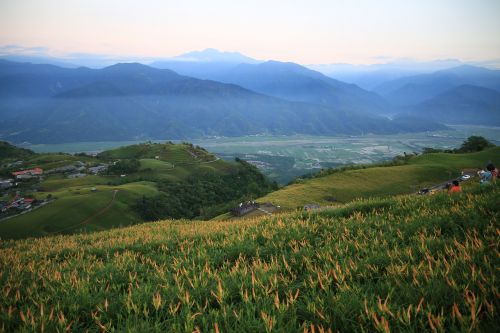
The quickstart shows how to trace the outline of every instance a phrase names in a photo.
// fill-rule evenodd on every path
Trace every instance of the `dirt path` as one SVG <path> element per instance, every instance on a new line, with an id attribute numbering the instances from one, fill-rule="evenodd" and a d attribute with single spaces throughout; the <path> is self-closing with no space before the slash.
<path id="1" fill-rule="evenodd" d="M 271 213 L 266 210 L 262 208 L 258 208 L 258 210 L 268 215 L 272 215 L 272 213 Z"/>
<path id="2" fill-rule="evenodd" d="M 88 223 L 95 218 L 105 213 L 113 204 L 115 200 L 118 190 L 113 190 L 113 196 L 110 202 L 104 207 L 89 217 L 82 221 L 74 225 L 70 226 L 67 227 L 54 232 L 50 232 L 49 234 L 54 234 L 59 233 L 63 231 L 87 224 Z"/>

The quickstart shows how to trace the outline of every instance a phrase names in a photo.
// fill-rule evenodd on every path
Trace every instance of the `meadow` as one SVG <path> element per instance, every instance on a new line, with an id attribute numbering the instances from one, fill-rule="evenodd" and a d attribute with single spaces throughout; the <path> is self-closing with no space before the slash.
<path id="1" fill-rule="evenodd" d="M 482 135 L 495 144 L 500 145 L 500 128 L 496 127 L 455 125 L 448 130 L 431 132 L 390 135 L 374 135 L 329 137 L 298 135 L 282 136 L 270 136 L 262 135 L 230 138 L 225 137 L 198 139 L 191 139 L 190 141 L 227 160 L 232 160 L 236 157 L 246 160 L 255 161 L 259 168 L 265 175 L 283 185 L 288 183 L 296 177 L 317 171 L 323 168 L 337 167 L 354 164 L 369 164 L 389 160 L 395 156 L 405 153 L 420 152 L 423 148 L 428 147 L 446 149 L 458 147 L 470 135 Z M 94 152 L 139 142 L 82 142 L 80 143 L 27 145 L 36 152 L 78 152 L 83 151 Z"/>
<path id="2" fill-rule="evenodd" d="M 110 332 L 114 331 L 145 332 L 309 332 L 362 331 L 445 332 L 498 331 L 499 210 L 500 185 L 483 187 L 469 182 L 461 195 L 408 196 L 362 199 L 343 206 L 310 213 L 298 212 L 257 219 L 214 222 L 169 220 L 95 233 L 0 242 L 1 291 L 0 304 L 0 330 L 7 332 Z"/>
<path id="3" fill-rule="evenodd" d="M 459 177 L 463 169 L 484 169 L 488 162 L 492 162 L 496 165 L 500 165 L 500 146 L 479 152 L 464 154 L 434 153 L 410 156 L 399 165 L 377 165 L 354 166 L 348 167 L 344 170 L 332 170 L 331 174 L 327 173 L 322 176 L 310 179 L 299 179 L 289 185 L 258 199 L 259 202 L 271 202 L 285 209 L 293 209 L 308 204 L 314 203 L 322 205 L 343 204 L 356 199 L 377 196 L 387 196 L 414 193 L 423 188 L 428 187 Z M 470 182 L 478 182 L 477 177 L 473 177 Z"/>
<path id="4" fill-rule="evenodd" d="M 115 175 L 90 175 L 80 178 L 69 178 L 64 173 L 46 174 L 41 182 L 21 182 L 16 189 L 22 192 L 23 196 L 31 197 L 41 200 L 50 198 L 51 202 L 31 212 L 0 221 L 0 238 L 18 238 L 101 230 L 143 222 L 142 218 L 131 208 L 141 197 L 153 197 L 159 193 L 155 182 L 160 180 L 179 181 L 194 173 L 205 172 L 223 173 L 234 165 L 216 160 L 214 156 L 189 145 L 167 145 L 142 145 L 128 146 L 104 152 L 102 156 L 96 157 L 58 153 L 33 154 L 24 158 L 22 168 L 41 167 L 46 171 L 51 169 L 73 164 L 78 161 L 91 165 L 102 163 L 111 163 L 119 159 L 129 159 L 137 157 L 140 164 L 139 170 L 133 174 L 122 177 Z M 1 200 L 10 201 L 10 197 L 6 195 Z M 9 160 L 17 160 L 12 156 Z M 11 191 L 11 197 L 15 194 Z"/>
<path id="5" fill-rule="evenodd" d="M 136 182 L 117 186 L 99 185 L 66 187 L 59 190 L 49 192 L 54 200 L 43 207 L 28 213 L 11 218 L 0 222 L 0 234 L 2 238 L 20 238 L 60 234 L 66 234 L 95 231 L 139 223 L 143 221 L 130 207 L 134 202 L 143 196 L 155 196 L 158 192 L 153 182 Z M 43 199 L 47 196 L 47 192 L 33 193 L 36 198 Z M 96 188 L 95 192 L 90 189 Z"/>

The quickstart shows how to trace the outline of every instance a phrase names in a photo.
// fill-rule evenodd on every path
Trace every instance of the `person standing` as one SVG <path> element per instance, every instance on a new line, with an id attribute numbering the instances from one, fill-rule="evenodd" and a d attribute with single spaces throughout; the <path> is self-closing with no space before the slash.
<path id="1" fill-rule="evenodd" d="M 448 193 L 450 194 L 454 193 L 458 193 L 462 192 L 462 190 L 460 185 L 458 181 L 459 180 L 453 180 L 453 181 L 450 188 L 449 187 Z"/>
<path id="2" fill-rule="evenodd" d="M 494 164 L 490 163 L 487 165 L 487 169 L 491 174 L 491 179 L 493 183 L 496 183 L 496 179 L 498 178 L 498 170 L 495 166 Z"/>

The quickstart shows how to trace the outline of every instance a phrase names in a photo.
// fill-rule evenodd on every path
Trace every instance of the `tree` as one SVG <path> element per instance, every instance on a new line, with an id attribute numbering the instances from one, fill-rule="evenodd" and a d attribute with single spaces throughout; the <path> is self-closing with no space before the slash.
<path id="1" fill-rule="evenodd" d="M 494 145 L 482 136 L 470 136 L 470 137 L 466 139 L 458 150 L 460 152 L 475 152 L 484 150 L 486 148 L 493 147 Z"/>

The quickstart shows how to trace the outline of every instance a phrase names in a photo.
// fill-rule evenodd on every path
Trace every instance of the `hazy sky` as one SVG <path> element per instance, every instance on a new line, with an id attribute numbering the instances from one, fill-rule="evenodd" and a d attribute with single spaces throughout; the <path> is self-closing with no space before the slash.
<path id="1" fill-rule="evenodd" d="M 18 0 L 0 0 L 0 46 L 15 45 L 58 55 L 73 53 L 91 53 L 130 56 L 168 57 L 195 50 L 214 48 L 225 51 L 238 51 L 254 58 L 265 60 L 270 59 L 303 63 L 333 63 L 337 62 L 364 63 L 380 62 L 385 59 L 406 57 L 421 60 L 453 58 L 469 61 L 478 61 L 500 59 L 500 0 L 248 0 Z"/>

